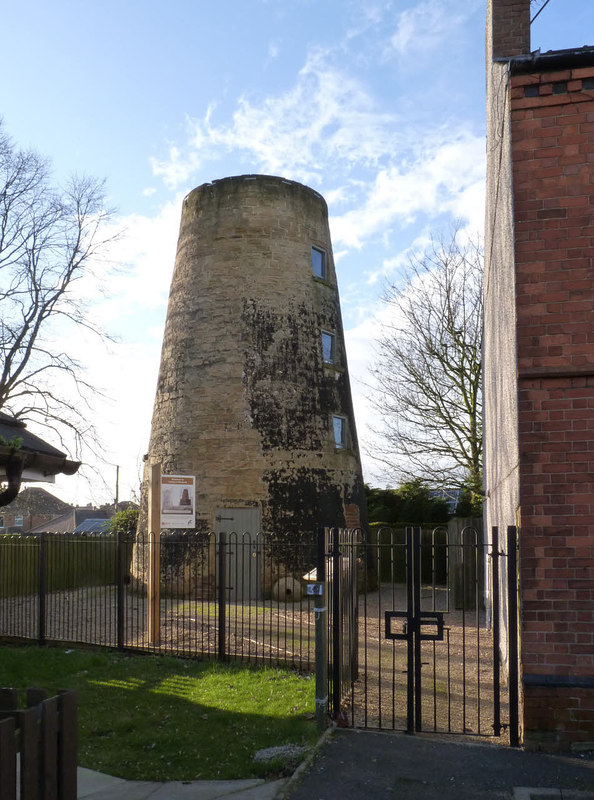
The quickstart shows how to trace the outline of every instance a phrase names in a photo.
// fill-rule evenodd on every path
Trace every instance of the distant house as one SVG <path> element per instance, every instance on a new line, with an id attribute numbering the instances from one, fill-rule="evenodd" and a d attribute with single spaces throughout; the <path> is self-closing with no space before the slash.
<path id="1" fill-rule="evenodd" d="M 0 533 L 26 533 L 38 526 L 43 526 L 56 517 L 71 511 L 71 506 L 41 487 L 27 487 L 20 492 L 16 499 L 2 509 L 0 515 Z"/>
<path id="2" fill-rule="evenodd" d="M 109 520 L 104 518 L 95 518 L 91 517 L 78 524 L 74 530 L 75 533 L 102 533 L 107 531 L 109 524 Z"/>
<path id="3" fill-rule="evenodd" d="M 64 513 L 51 519 L 43 524 L 39 525 L 30 531 L 31 533 L 54 532 L 72 532 L 79 529 L 79 527 L 88 520 L 92 520 L 96 523 L 100 519 L 104 524 L 113 515 L 107 511 L 87 506 L 88 507 L 71 507 Z"/>

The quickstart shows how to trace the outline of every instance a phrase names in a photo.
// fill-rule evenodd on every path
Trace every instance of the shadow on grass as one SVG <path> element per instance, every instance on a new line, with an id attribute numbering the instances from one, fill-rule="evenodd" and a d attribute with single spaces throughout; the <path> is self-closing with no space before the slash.
<path id="1" fill-rule="evenodd" d="M 117 652 L 27 647 L 3 647 L 0 651 L 0 685 L 24 690 L 28 686 L 38 686 L 53 694 L 60 688 L 74 689 L 78 692 L 79 715 L 79 765 L 120 777 L 139 780 L 233 779 L 266 776 L 267 768 L 252 762 L 256 750 L 282 744 L 312 745 L 318 735 L 312 719 L 314 708 L 314 680 L 287 670 L 184 660 L 169 657 L 126 655 Z M 277 774 L 278 764 L 269 770 Z"/>

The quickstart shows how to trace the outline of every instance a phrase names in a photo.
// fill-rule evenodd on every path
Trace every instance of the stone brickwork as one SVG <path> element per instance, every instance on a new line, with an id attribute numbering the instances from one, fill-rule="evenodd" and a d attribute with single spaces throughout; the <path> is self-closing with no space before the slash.
<path id="1" fill-rule="evenodd" d="M 250 175 L 220 180 L 198 187 L 184 199 L 174 275 L 172 280 L 147 463 L 161 463 L 163 473 L 196 475 L 199 528 L 212 531 L 217 527 L 216 510 L 222 508 L 259 508 L 262 533 L 296 538 L 311 534 L 317 524 L 345 525 L 347 508 L 349 521 L 365 518 L 364 495 L 326 203 L 318 193 L 297 183 L 275 177 Z M 333 415 L 346 421 L 345 439 L 338 447 L 334 434 Z M 325 274 L 316 277 L 312 264 L 312 246 L 325 261 Z M 330 335 L 334 351 L 324 359 L 322 332 Z M 142 511 L 141 528 L 146 525 L 146 511 Z"/>

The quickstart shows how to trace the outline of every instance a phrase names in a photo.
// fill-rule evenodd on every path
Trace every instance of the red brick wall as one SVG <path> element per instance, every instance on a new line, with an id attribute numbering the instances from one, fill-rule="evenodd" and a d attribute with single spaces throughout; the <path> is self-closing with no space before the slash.
<path id="1" fill-rule="evenodd" d="M 493 58 L 506 57 L 530 53 L 530 0 L 491 0 Z"/>
<path id="2" fill-rule="evenodd" d="M 573 741 L 594 741 L 594 217 L 594 87 L 593 67 L 513 77 L 511 82 L 516 274 L 521 528 L 520 553 L 521 652 L 524 686 L 524 723 L 526 739 L 561 747 Z"/>
<path id="3" fill-rule="evenodd" d="M 546 686 L 548 687 L 529 687 L 527 691 L 527 710 L 525 716 L 525 724 L 530 732 L 530 739 L 532 744 L 538 743 L 542 748 L 551 751 L 560 751 L 566 749 L 568 743 L 586 742 L 591 743 L 594 724 L 594 692 L 589 690 Z"/>
<path id="4" fill-rule="evenodd" d="M 18 527 L 18 530 L 24 533 L 47 522 L 57 515 L 26 514 L 18 515 L 11 513 L 2 513 L 0 508 L 0 516 L 2 516 L 4 521 L 4 530 L 15 527 L 15 517 L 21 516 L 23 520 L 23 525 Z"/>

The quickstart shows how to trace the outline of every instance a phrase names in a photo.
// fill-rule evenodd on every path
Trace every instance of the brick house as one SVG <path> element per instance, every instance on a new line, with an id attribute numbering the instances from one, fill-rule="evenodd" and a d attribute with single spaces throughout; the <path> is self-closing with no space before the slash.
<path id="1" fill-rule="evenodd" d="M 485 477 L 487 526 L 519 526 L 519 571 L 522 737 L 526 745 L 556 749 L 594 741 L 594 224 L 594 48 L 530 53 L 530 0 L 489 0 L 487 21 L 487 199 L 485 247 Z"/>
<path id="2" fill-rule="evenodd" d="M 42 526 L 56 517 L 69 511 L 72 507 L 41 487 L 27 487 L 21 491 L 17 497 L 9 504 L 0 510 L 0 533 L 27 533 L 38 526 Z"/>

